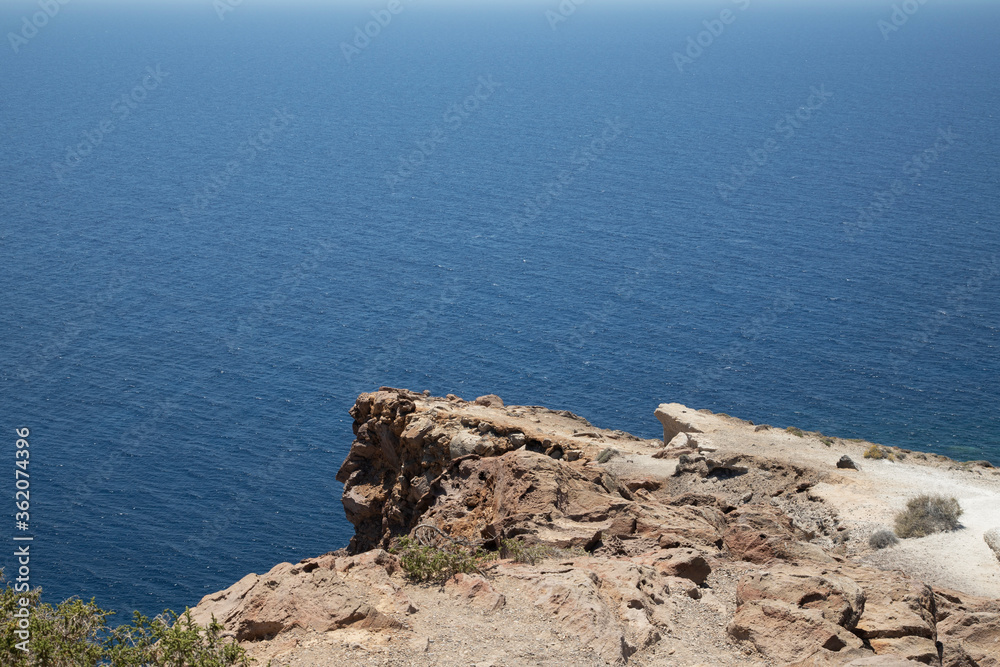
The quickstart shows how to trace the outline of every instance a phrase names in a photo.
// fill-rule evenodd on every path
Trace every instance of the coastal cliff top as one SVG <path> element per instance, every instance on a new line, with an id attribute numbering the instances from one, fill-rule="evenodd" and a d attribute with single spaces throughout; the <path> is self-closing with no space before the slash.
<path id="1" fill-rule="evenodd" d="M 347 549 L 250 575 L 227 590 L 205 597 L 192 613 L 203 622 L 215 615 L 252 654 L 280 665 L 516 665 L 877 664 L 1000 665 L 1000 564 L 983 535 L 1000 523 L 1000 473 L 987 463 L 960 464 L 942 457 L 764 425 L 667 403 L 655 411 L 664 428 L 663 441 L 597 428 L 580 416 L 536 406 L 506 406 L 493 395 L 471 401 L 386 388 L 360 396 L 351 411 L 356 439 L 336 478 L 344 483 L 343 505 L 356 531 Z M 961 528 L 875 550 L 868 542 L 872 533 L 892 526 L 895 514 L 920 492 L 955 496 L 963 510 Z M 430 584 L 414 582 L 412 554 L 464 553 L 477 564 Z"/>

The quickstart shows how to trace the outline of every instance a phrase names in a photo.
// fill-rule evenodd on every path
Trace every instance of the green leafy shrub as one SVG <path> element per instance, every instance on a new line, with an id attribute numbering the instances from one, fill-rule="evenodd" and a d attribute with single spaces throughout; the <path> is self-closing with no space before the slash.
<path id="1" fill-rule="evenodd" d="M 942 495 L 930 495 L 924 494 L 911 499 L 907 503 L 906 509 L 898 513 L 895 518 L 895 534 L 902 538 L 921 537 L 937 532 L 954 530 L 960 527 L 958 519 L 963 511 L 955 497 L 946 497 Z"/>
<path id="2" fill-rule="evenodd" d="M 872 534 L 869 538 L 869 544 L 872 548 L 880 550 L 898 544 L 899 540 L 895 534 L 891 530 L 885 529 L 881 529 Z"/>
<path id="3" fill-rule="evenodd" d="M 111 627 L 107 620 L 115 613 L 100 608 L 93 600 L 86 602 L 76 598 L 71 598 L 55 606 L 40 602 L 40 589 L 17 593 L 9 584 L 0 593 L 0 664 L 11 667 L 247 667 L 252 660 L 239 645 L 223 639 L 221 635 L 223 627 L 214 620 L 206 627 L 201 627 L 193 621 L 188 610 L 181 616 L 169 611 L 152 620 L 136 612 L 131 623 Z M 25 599 L 28 603 L 28 652 L 23 651 L 16 645 L 24 640 L 14 633 L 20 628 L 14 614 L 21 608 L 20 599 Z"/>
<path id="4" fill-rule="evenodd" d="M 234 642 L 223 640 L 221 634 L 224 628 L 213 618 L 211 623 L 204 628 L 195 623 L 191 617 L 189 609 L 181 617 L 170 610 L 152 620 L 135 611 L 132 623 L 120 626 L 111 631 L 105 644 L 108 657 L 111 665 L 153 665 L 165 667 L 221 667 L 233 665 L 245 666 L 251 663 L 243 648 Z"/>
<path id="5" fill-rule="evenodd" d="M 432 581 L 443 582 L 458 573 L 468 573 L 477 571 L 480 565 L 496 558 L 496 554 L 492 554 L 479 549 L 475 549 L 454 545 L 448 545 L 443 547 L 424 545 L 409 537 L 400 537 L 389 551 L 399 556 L 404 573 L 410 578 L 416 581 Z"/>
<path id="6" fill-rule="evenodd" d="M 833 445 L 835 441 L 833 438 L 825 436 L 824 436 L 820 438 L 821 442 L 823 442 L 828 447 Z"/>
<path id="7" fill-rule="evenodd" d="M 789 433 L 798 437 L 804 437 L 805 432 L 798 428 L 793 426 L 789 426 L 785 430 Z"/>

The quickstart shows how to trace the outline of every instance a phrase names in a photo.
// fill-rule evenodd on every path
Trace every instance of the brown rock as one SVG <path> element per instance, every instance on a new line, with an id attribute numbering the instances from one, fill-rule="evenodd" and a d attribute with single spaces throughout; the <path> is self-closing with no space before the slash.
<path id="1" fill-rule="evenodd" d="M 910 590 L 905 592 L 898 590 L 892 591 L 900 595 L 886 595 L 870 594 L 863 613 L 855 629 L 861 637 L 869 640 L 880 639 L 894 639 L 912 636 L 934 639 L 935 635 L 933 616 L 933 597 L 930 588 L 912 581 L 909 585 Z"/>
<path id="2" fill-rule="evenodd" d="M 873 639 L 869 642 L 877 655 L 886 654 L 913 662 L 936 665 L 940 662 L 937 647 L 934 640 L 928 638 L 911 635 L 899 638 Z"/>
<path id="3" fill-rule="evenodd" d="M 566 633 L 579 638 L 582 644 L 594 650 L 608 663 L 618 664 L 626 660 L 637 651 L 657 643 L 671 624 L 663 603 L 670 591 L 653 569 L 625 561 L 605 560 L 569 563 L 559 568 L 533 567 L 507 573 L 525 581 L 533 592 L 534 603 Z"/>
<path id="4" fill-rule="evenodd" d="M 828 558 L 819 550 L 803 549 L 801 541 L 808 538 L 779 507 L 769 504 L 747 504 L 733 511 L 726 516 L 727 527 L 724 536 L 725 546 L 733 558 L 756 563 L 767 563 L 774 559 L 792 559 L 801 554 L 829 562 Z"/>
<path id="5" fill-rule="evenodd" d="M 971 596 L 955 591 L 937 590 L 935 595 L 938 608 L 937 637 L 944 647 L 944 664 L 951 664 L 955 667 L 973 664 L 983 667 L 1000 667 L 1000 601 Z"/>
<path id="6" fill-rule="evenodd" d="M 446 582 L 445 589 L 460 598 L 481 609 L 488 614 L 493 613 L 504 607 L 506 601 L 505 596 L 496 592 L 490 584 L 480 575 L 473 575 L 458 573 Z"/>
<path id="7" fill-rule="evenodd" d="M 704 584 L 712 569 L 705 557 L 696 550 L 687 548 L 669 550 L 665 559 L 655 563 L 656 569 L 664 574 L 690 580 L 700 586 Z"/>
<path id="8" fill-rule="evenodd" d="M 666 449 L 673 450 L 695 449 L 695 445 L 691 441 L 689 434 L 684 432 L 679 432 L 668 441 L 664 440 Z"/>
<path id="9" fill-rule="evenodd" d="M 475 404 L 487 407 L 503 408 L 504 404 L 501 398 L 494 394 L 490 394 L 482 396 L 475 399 Z"/>
<path id="10" fill-rule="evenodd" d="M 642 664 L 749 664 L 724 635 L 752 642 L 770 664 L 827 665 L 894 665 L 905 659 L 938 665 L 938 649 L 947 667 L 999 667 L 1000 603 L 946 591 L 936 592 L 896 571 L 878 571 L 851 564 L 845 547 L 832 551 L 843 526 L 809 490 L 820 481 L 853 484 L 856 480 L 828 474 L 830 461 L 815 458 L 822 471 L 762 456 L 733 447 L 741 429 L 762 444 L 771 436 L 755 436 L 747 423 L 667 404 L 657 412 L 678 448 L 599 429 L 571 413 L 527 406 L 505 407 L 496 396 L 480 397 L 475 403 L 385 388 L 360 396 L 351 411 L 356 439 L 337 476 L 344 484 L 344 508 L 356 531 L 348 551 L 278 566 L 263 576 L 249 575 L 229 589 L 203 599 L 193 613 L 203 623 L 214 614 L 243 644 L 270 648 L 257 656 L 290 665 L 375 663 L 375 653 L 393 652 L 401 664 L 468 664 L 462 641 L 496 631 L 487 663 L 506 653 L 518 664 L 622 664 L 641 651 Z M 442 588 L 411 585 L 403 578 L 398 559 L 382 550 L 397 536 L 413 533 L 419 524 L 428 524 L 467 544 L 496 550 L 500 539 L 516 538 L 545 552 L 533 565 L 504 560 L 480 566 L 487 575 L 456 574 Z M 648 457 L 673 453 L 680 457 L 677 476 L 668 476 L 672 466 Z M 610 447 L 621 453 L 603 465 L 595 464 L 600 453 Z M 420 529 L 419 536 L 446 541 L 432 530 Z M 507 624 L 520 623 L 520 631 L 503 637 Z M 295 660 L 284 662 L 284 652 L 300 650 Z"/>
<path id="11" fill-rule="evenodd" d="M 800 662 L 795 663 L 788 667 L 915 667 L 914 663 L 899 656 L 893 655 L 873 655 L 871 651 L 855 649 L 851 649 L 838 652 L 833 652 L 822 649 L 821 651 Z"/>
<path id="12" fill-rule="evenodd" d="M 795 662 L 811 656 L 821 649 L 837 652 L 847 648 L 859 649 L 863 647 L 862 641 L 846 629 L 826 620 L 818 609 L 808 609 L 778 600 L 754 600 L 741 606 L 728 627 L 729 634 L 740 640 L 750 640 L 767 658 L 784 663 Z"/>
<path id="13" fill-rule="evenodd" d="M 852 630 L 860 619 L 865 607 L 865 594 L 855 581 L 847 577 L 831 573 L 816 567 L 779 565 L 767 571 L 753 573 L 741 579 L 737 587 L 737 603 L 741 605 L 749 601 L 766 599 L 779 600 L 790 603 L 801 608 L 816 609 L 822 614 L 825 620 Z"/>
<path id="14" fill-rule="evenodd" d="M 238 641 L 257 641 L 270 639 L 279 634 L 297 628 L 306 628 L 324 632 L 346 627 L 372 630 L 404 627 L 398 616 L 416 611 L 403 591 L 390 578 L 389 563 L 395 567 L 394 558 L 384 552 L 375 551 L 350 559 L 335 559 L 328 557 L 307 560 L 297 566 L 287 563 L 280 564 L 263 576 L 249 575 L 227 590 L 205 597 L 191 612 L 195 622 L 207 624 L 214 615 Z"/>
<path id="15" fill-rule="evenodd" d="M 722 420 L 712 415 L 696 411 L 676 403 L 660 404 L 654 412 L 655 417 L 663 424 L 663 443 L 669 443 L 679 432 L 692 433 L 703 433 L 716 429 Z"/>

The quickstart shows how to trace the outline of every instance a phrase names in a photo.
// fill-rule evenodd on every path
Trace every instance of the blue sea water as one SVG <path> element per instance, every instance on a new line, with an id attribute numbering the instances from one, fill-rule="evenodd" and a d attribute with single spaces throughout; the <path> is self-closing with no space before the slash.
<path id="1" fill-rule="evenodd" d="M 573 410 L 600 426 L 658 437 L 655 406 L 670 400 L 765 422 L 1000 464 L 998 328 L 1000 324 L 999 4 L 929 2 L 891 31 L 891 2 L 798 6 L 752 1 L 661 5 L 587 2 L 564 21 L 549 22 L 559 3 L 459 7 L 410 2 L 376 35 L 344 50 L 384 6 L 241 3 L 220 18 L 211 2 L 139 7 L 79 1 L 65 5 L 28 39 L 10 40 L 39 9 L 35 2 L 0 5 L 0 152 L 0 293 L 0 464 L 13 469 L 15 428 L 30 427 L 32 579 L 52 602 L 76 594 L 122 612 L 182 609 L 246 575 L 344 546 L 351 535 L 334 476 L 353 439 L 348 411 L 358 393 L 386 385 Z M 0 533 L 14 535 L 13 475 L 6 473 L 9 521 Z"/>

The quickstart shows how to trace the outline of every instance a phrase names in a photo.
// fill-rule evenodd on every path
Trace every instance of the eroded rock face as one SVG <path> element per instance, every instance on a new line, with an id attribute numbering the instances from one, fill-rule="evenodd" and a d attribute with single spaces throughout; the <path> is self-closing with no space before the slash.
<path id="1" fill-rule="evenodd" d="M 852 579 L 835 571 L 780 564 L 766 570 L 753 572 L 740 580 L 737 590 L 737 602 L 741 605 L 756 600 L 779 600 L 803 609 L 814 609 L 819 611 L 825 621 L 849 629 L 855 628 L 865 609 L 866 595 L 862 588 Z"/>
<path id="2" fill-rule="evenodd" d="M 346 628 L 373 630 L 403 628 L 403 623 L 398 618 L 417 611 L 398 582 L 390 576 L 398 570 L 398 561 L 381 549 L 353 557 L 337 557 L 330 555 L 305 560 L 296 565 L 281 563 L 263 576 L 249 575 L 228 589 L 205 597 L 192 612 L 194 620 L 205 625 L 214 617 L 239 641 L 257 641 L 270 639 L 282 632 L 297 628 L 305 628 L 323 632 Z"/>
<path id="3" fill-rule="evenodd" d="M 624 664 L 640 653 L 647 664 L 673 664 L 678 640 L 702 642 L 702 631 L 687 623 L 693 609 L 718 630 L 712 647 L 730 642 L 729 654 L 713 653 L 703 661 L 716 664 L 865 665 L 911 663 L 1000 667 L 1000 603 L 937 591 L 906 576 L 852 565 L 815 526 L 803 527 L 799 518 L 824 513 L 809 492 L 827 473 L 717 448 L 719 428 L 742 428 L 757 434 L 752 425 L 666 403 L 656 411 L 664 427 L 664 441 L 645 441 L 621 432 L 600 430 L 573 414 L 534 407 L 506 406 L 493 394 L 470 402 L 385 388 L 360 396 L 351 411 L 356 439 L 336 478 L 344 483 L 343 506 L 356 531 L 347 552 L 278 566 L 264 576 L 250 575 L 225 591 L 206 597 L 195 610 L 195 619 L 205 623 L 213 613 L 240 642 L 260 642 L 301 629 L 319 632 L 369 632 L 408 637 L 423 616 L 396 558 L 384 551 L 395 537 L 415 533 L 418 525 L 430 525 L 451 536 L 490 549 L 511 538 L 555 550 L 554 556 L 533 565 L 500 560 L 479 574 L 458 574 L 439 589 L 453 607 L 492 618 L 531 611 L 605 664 Z M 796 517 L 789 507 L 816 505 Z M 608 448 L 619 452 L 612 458 L 598 456 Z"/>
<path id="4" fill-rule="evenodd" d="M 957 667 L 974 664 L 983 667 L 1000 667 L 1000 601 L 980 598 L 949 590 L 939 590 L 934 592 L 937 609 L 937 635 L 944 648 L 944 667 Z"/>
<path id="5" fill-rule="evenodd" d="M 662 604 L 670 589 L 653 569 L 625 561 L 583 561 L 571 562 L 560 566 L 512 568 L 507 575 L 528 582 L 534 604 L 550 616 L 563 631 L 580 637 L 583 644 L 596 652 L 611 665 L 625 661 L 636 652 L 657 643 L 670 626 L 670 618 Z"/>
<path id="6" fill-rule="evenodd" d="M 770 599 L 759 599 L 746 603 L 740 607 L 728 628 L 734 638 L 751 641 L 764 655 L 782 664 L 804 659 L 821 648 L 836 653 L 846 649 L 862 649 L 864 645 L 861 639 L 844 628 L 828 621 L 820 610 L 803 607 L 787 602 Z"/>
<path id="7" fill-rule="evenodd" d="M 704 414 L 677 403 L 660 404 L 654 412 L 655 417 L 663 424 L 663 441 L 666 445 L 679 433 L 691 434 L 702 433 L 711 430 L 712 416 Z"/>
<path id="8" fill-rule="evenodd" d="M 816 652 L 817 647 L 834 652 L 849 648 L 868 648 L 878 655 L 893 655 L 930 664 L 938 664 L 936 642 L 936 605 L 931 588 L 897 573 L 874 571 L 842 564 L 830 567 L 808 562 L 774 564 L 766 569 L 753 572 L 741 579 L 737 588 L 738 611 L 729 629 L 734 637 L 750 639 L 763 653 L 777 660 L 792 662 L 803 660 Z"/>

